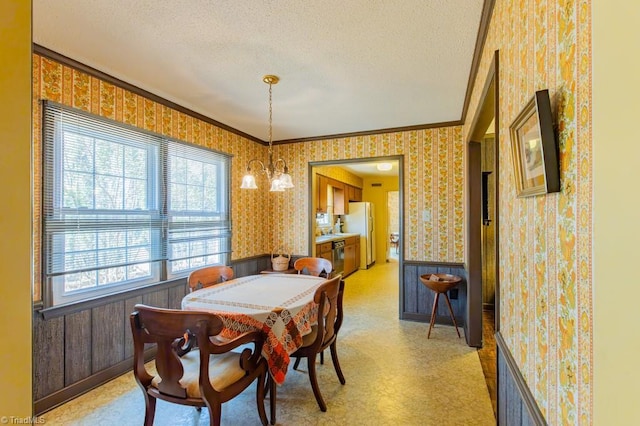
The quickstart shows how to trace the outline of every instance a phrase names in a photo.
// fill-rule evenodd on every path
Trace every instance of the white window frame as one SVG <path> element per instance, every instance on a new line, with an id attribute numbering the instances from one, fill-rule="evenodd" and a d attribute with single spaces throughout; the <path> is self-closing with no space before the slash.
<path id="1" fill-rule="evenodd" d="M 45 100 L 43 107 L 43 180 L 42 214 L 43 226 L 42 256 L 44 307 L 55 307 L 97 298 L 185 276 L 192 270 L 205 264 L 228 264 L 231 236 L 230 209 L 230 156 L 170 139 Z M 135 209 L 96 209 L 96 161 L 83 176 L 94 182 L 91 206 L 67 208 L 63 206 L 64 176 L 62 153 L 63 139 L 62 126 L 69 132 L 87 135 L 95 140 L 99 139 L 144 150 L 146 154 L 146 205 Z M 199 254 L 205 261 L 177 272 L 171 271 L 170 241 L 177 225 L 171 221 L 177 212 L 170 210 L 170 155 L 177 152 L 195 159 L 200 163 L 214 164 L 216 186 L 214 202 L 210 196 L 207 204 L 202 200 L 196 211 L 184 210 L 179 226 L 189 242 L 189 231 L 208 232 L 208 247 L 218 248 L 214 253 Z M 99 243 L 110 230 L 118 234 L 130 230 L 144 230 L 143 235 L 148 232 L 148 245 L 137 246 L 126 236 L 118 235 L 115 247 L 100 248 Z M 143 264 L 143 274 L 148 265 L 148 275 L 137 278 L 119 280 L 113 283 L 100 284 L 100 270 L 106 268 L 126 274 L 135 269 L 135 264 Z M 91 287 L 71 290 L 65 288 L 65 277 L 85 274 L 85 280 L 93 274 L 96 278 Z M 149 256 L 148 261 L 136 262 L 131 260 L 132 247 L 140 249 Z M 65 247 L 65 241 L 90 241 L 88 248 L 75 250 Z M 88 264 L 97 263 L 98 267 L 89 266 L 83 269 L 70 260 L 73 256 L 88 259 Z M 115 263 L 100 263 L 99 258 L 115 252 Z M 123 164 L 122 175 L 113 175 L 113 179 L 126 181 L 127 168 Z M 203 182 L 200 187 L 211 190 L 212 185 Z M 215 212 L 206 210 L 210 205 L 216 206 Z M 121 188 L 125 205 L 126 190 Z M 217 240 L 218 245 L 210 243 Z"/>

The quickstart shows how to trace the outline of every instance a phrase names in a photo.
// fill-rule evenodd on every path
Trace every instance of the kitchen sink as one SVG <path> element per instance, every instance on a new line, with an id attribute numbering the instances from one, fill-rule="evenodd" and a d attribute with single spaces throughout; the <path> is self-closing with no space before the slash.
<path id="1" fill-rule="evenodd" d="M 318 243 L 322 243 L 330 241 L 335 241 L 340 239 L 341 238 L 349 237 L 357 235 L 358 234 L 352 233 L 333 233 L 315 237 L 315 242 Z"/>

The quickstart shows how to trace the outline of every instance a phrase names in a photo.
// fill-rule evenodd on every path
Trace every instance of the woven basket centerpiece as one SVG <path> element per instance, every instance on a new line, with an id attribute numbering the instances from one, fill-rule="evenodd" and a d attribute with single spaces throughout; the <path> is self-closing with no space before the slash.
<path id="1" fill-rule="evenodd" d="M 291 254 L 278 254 L 274 251 L 271 255 L 272 269 L 275 271 L 286 271 L 289 267 L 289 263 L 291 258 Z"/>

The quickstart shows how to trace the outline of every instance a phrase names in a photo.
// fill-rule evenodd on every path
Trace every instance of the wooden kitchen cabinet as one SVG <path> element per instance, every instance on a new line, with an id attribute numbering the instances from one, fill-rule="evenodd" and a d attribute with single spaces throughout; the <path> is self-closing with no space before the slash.
<path id="1" fill-rule="evenodd" d="M 347 198 L 349 202 L 357 202 L 362 200 L 362 189 L 351 185 L 345 185 L 345 193 L 347 194 Z"/>
<path id="2" fill-rule="evenodd" d="M 348 200 L 346 196 L 345 189 L 346 185 L 342 182 L 330 178 L 328 184 L 332 187 L 333 203 L 333 215 L 341 215 L 348 214 Z"/>
<path id="3" fill-rule="evenodd" d="M 352 273 L 356 270 L 355 265 L 355 244 L 345 245 L 344 250 L 344 271 L 343 276 L 347 277 L 346 276 Z"/>
<path id="4" fill-rule="evenodd" d="M 353 187 L 354 189 L 354 197 L 352 201 L 359 202 L 363 201 L 362 200 L 362 189 L 357 187 Z"/>
<path id="5" fill-rule="evenodd" d="M 344 257 L 344 277 L 356 271 L 358 268 L 357 264 L 359 263 L 359 237 L 353 237 L 345 238 Z"/>
<path id="6" fill-rule="evenodd" d="M 362 189 L 351 185 L 345 184 L 345 193 L 349 202 L 361 202 L 362 200 Z"/>
<path id="7" fill-rule="evenodd" d="M 355 196 L 355 187 L 352 186 L 347 184 L 346 186 L 345 184 L 345 192 L 347 195 L 348 202 L 349 201 L 356 201 L 354 200 Z"/>
<path id="8" fill-rule="evenodd" d="M 334 215 L 343 215 L 348 214 L 348 201 L 345 200 L 345 195 L 343 189 L 338 187 L 333 187 L 333 203 L 334 201 L 333 211 Z"/>
<path id="9" fill-rule="evenodd" d="M 336 215 L 342 215 L 349 214 L 349 202 L 354 201 L 362 201 L 362 189 L 328 177 L 318 174 L 317 177 L 317 200 L 316 198 L 317 207 L 316 211 L 319 213 L 328 213 L 328 200 L 329 202 L 328 192 L 330 189 L 333 199 L 333 209 L 332 213 Z"/>
<path id="10" fill-rule="evenodd" d="M 324 258 L 328 260 L 333 263 L 332 248 L 332 242 L 327 242 L 320 244 L 316 244 L 316 257 L 319 257 Z"/>
<path id="11" fill-rule="evenodd" d="M 329 178 L 321 175 L 317 175 L 317 213 L 328 213 L 328 194 Z"/>

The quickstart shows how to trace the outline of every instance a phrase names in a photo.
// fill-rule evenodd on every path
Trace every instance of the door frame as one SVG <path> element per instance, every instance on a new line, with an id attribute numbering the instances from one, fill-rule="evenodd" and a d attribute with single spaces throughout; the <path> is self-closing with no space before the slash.
<path id="1" fill-rule="evenodd" d="M 499 106 L 499 51 L 496 50 L 489 68 L 481 96 L 466 140 L 467 148 L 472 149 L 473 145 L 481 143 L 488 127 L 493 119 L 495 124 L 494 161 L 495 191 L 494 221 L 495 229 L 495 309 L 495 333 L 500 331 L 500 311 L 499 236 L 499 168 L 500 127 Z M 480 325 L 479 346 L 481 346 L 482 332 L 482 312 L 483 300 L 481 291 L 482 287 L 482 263 L 481 232 L 482 208 L 475 208 L 467 204 L 467 260 L 470 289 L 480 289 L 479 298 L 472 299 L 469 294 L 468 315 L 474 317 L 469 319 L 475 324 L 476 318 Z M 481 170 L 481 155 L 475 155 L 468 158 L 467 173 L 471 170 Z M 481 182 L 472 182 L 469 173 L 466 182 L 468 195 L 476 195 Z M 472 202 L 479 203 L 479 197 Z M 474 341 L 479 337 L 474 334 Z M 472 201 L 468 196 L 468 202 Z"/>
<path id="2" fill-rule="evenodd" d="M 404 295 L 404 282 L 403 275 L 404 252 L 403 248 L 404 242 L 404 154 L 399 154 L 375 157 L 362 157 L 346 159 L 329 160 L 321 161 L 312 161 L 308 162 L 308 192 L 309 196 L 308 215 L 308 234 L 309 238 L 308 251 L 310 256 L 314 256 L 315 245 L 314 241 L 315 237 L 312 233 L 313 225 L 313 221 L 315 221 L 315 181 L 313 172 L 315 167 L 328 166 L 338 166 L 351 163 L 360 163 L 380 161 L 398 161 L 398 190 L 399 194 L 398 198 L 399 208 L 399 231 L 400 235 L 398 265 L 398 285 L 399 289 L 398 310 L 398 317 L 401 318 L 402 312 L 402 306 Z"/>
<path id="3" fill-rule="evenodd" d="M 397 201 L 398 205 L 398 216 L 397 221 L 398 229 L 398 233 L 400 236 L 400 221 L 401 223 L 400 214 L 401 209 L 400 202 L 400 187 L 398 190 L 386 191 L 386 201 L 387 211 L 389 211 L 389 207 L 390 203 L 389 196 L 390 193 L 398 193 Z M 388 261 L 389 260 L 392 248 L 391 249 L 390 234 L 390 223 L 389 218 L 387 215 L 386 233 L 388 237 L 386 240 L 386 253 L 385 251 L 386 259 L 384 260 Z M 400 239 L 396 250 L 398 255 L 398 260 L 399 262 L 400 246 Z"/>

